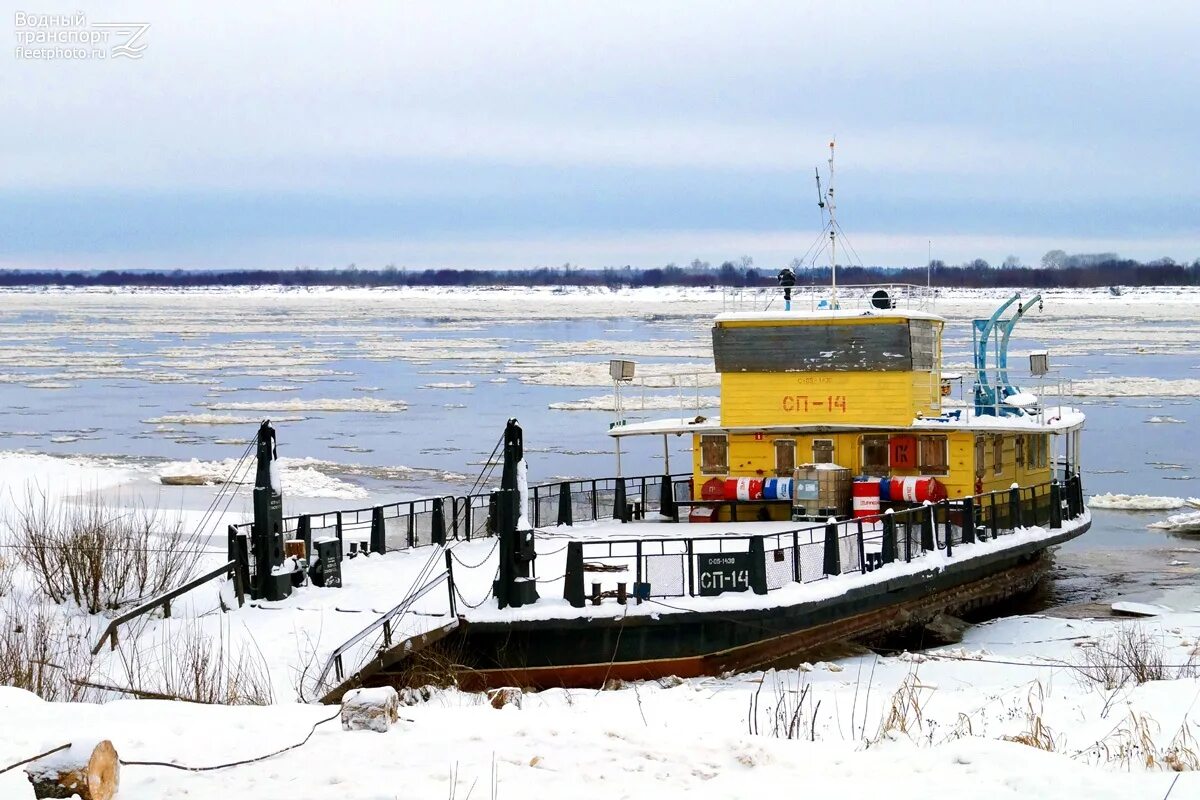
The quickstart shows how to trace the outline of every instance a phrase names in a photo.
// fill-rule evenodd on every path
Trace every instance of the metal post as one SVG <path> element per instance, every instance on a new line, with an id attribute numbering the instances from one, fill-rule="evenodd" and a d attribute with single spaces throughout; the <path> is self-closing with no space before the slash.
<path id="1" fill-rule="evenodd" d="M 826 523 L 825 528 L 823 571 L 825 575 L 837 575 L 841 573 L 837 523 Z"/>
<path id="2" fill-rule="evenodd" d="M 580 608 L 585 605 L 582 542 L 572 541 L 567 544 L 567 554 L 566 569 L 564 581 L 564 598 L 572 607 Z"/>
<path id="3" fill-rule="evenodd" d="M 443 498 L 438 497 L 432 499 L 431 524 L 431 536 L 433 544 L 445 546 L 446 542 L 446 530 Z"/>
<path id="4" fill-rule="evenodd" d="M 964 544 L 970 544 L 976 542 L 975 532 L 976 526 L 975 503 L 973 497 L 966 497 L 962 502 L 962 520 L 961 524 L 962 536 L 962 540 Z"/>
<path id="5" fill-rule="evenodd" d="M 572 511 L 572 500 L 569 482 L 564 482 L 560 484 L 559 497 L 559 503 L 557 525 L 573 526 Z"/>
<path id="6" fill-rule="evenodd" d="M 922 507 L 921 520 L 921 547 L 923 551 L 928 552 L 936 549 L 936 545 L 933 526 L 934 522 L 933 513 L 934 509 L 931 504 L 927 504 Z"/>
<path id="7" fill-rule="evenodd" d="M 671 474 L 670 464 L 669 445 L 668 435 L 663 433 L 664 457 L 664 472 L 667 476 Z"/>
<path id="8" fill-rule="evenodd" d="M 1020 496 L 1019 487 L 1013 486 L 1009 491 L 1009 509 L 1010 523 L 1014 530 L 1022 526 Z"/>
<path id="9" fill-rule="evenodd" d="M 765 550 L 763 536 L 755 536 L 750 538 L 749 545 L 750 566 L 749 573 L 749 581 L 751 590 L 756 594 L 762 595 L 768 593 L 765 570 Z"/>
<path id="10" fill-rule="evenodd" d="M 1052 480 L 1050 487 L 1050 529 L 1060 529 L 1062 526 L 1062 493 L 1060 483 L 1056 480 Z"/>
<path id="11" fill-rule="evenodd" d="M 370 533 L 370 548 L 371 552 L 380 554 L 385 553 L 386 549 L 385 534 L 385 527 L 382 507 L 376 506 L 372 510 Z"/>
<path id="12" fill-rule="evenodd" d="M 882 516 L 883 539 L 882 542 L 882 560 L 884 564 L 894 563 L 897 557 L 895 535 L 895 522 L 892 510 L 888 508 Z"/>
<path id="13" fill-rule="evenodd" d="M 944 500 L 940 504 L 942 508 L 944 516 L 944 529 L 946 554 L 948 558 L 953 555 L 953 529 L 950 511 L 950 505 L 948 500 Z"/>

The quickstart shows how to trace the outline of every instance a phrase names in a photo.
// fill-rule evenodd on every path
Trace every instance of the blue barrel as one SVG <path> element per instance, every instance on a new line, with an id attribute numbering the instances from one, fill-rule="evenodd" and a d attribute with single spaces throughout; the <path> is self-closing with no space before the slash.
<path id="1" fill-rule="evenodd" d="M 892 502 L 891 491 L 891 481 L 886 478 L 879 480 L 879 493 L 881 501 L 888 502 Z"/>
<path id="2" fill-rule="evenodd" d="M 763 500 L 782 500 L 791 499 L 792 493 L 792 478 L 768 478 L 764 480 L 763 489 Z"/>

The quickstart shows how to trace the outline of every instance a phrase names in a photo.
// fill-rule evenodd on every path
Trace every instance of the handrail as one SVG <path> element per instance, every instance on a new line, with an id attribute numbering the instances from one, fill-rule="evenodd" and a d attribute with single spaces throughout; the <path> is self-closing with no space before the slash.
<path id="1" fill-rule="evenodd" d="M 217 577 L 232 572 L 239 606 L 244 603 L 244 591 L 237 568 L 238 562 L 234 559 L 178 587 L 148 601 L 112 619 L 90 652 L 94 656 L 98 654 L 106 639 L 111 638 L 111 650 L 117 647 L 117 631 L 119 626 L 161 606 L 165 608 L 165 616 L 170 618 L 170 604 L 173 599 Z"/>
<path id="2" fill-rule="evenodd" d="M 390 623 L 393 619 L 406 613 L 415 602 L 440 584 L 449 580 L 450 576 L 449 570 L 444 570 L 439 575 L 408 595 L 398 604 L 332 651 L 315 683 L 317 688 L 323 687 L 331 669 L 335 669 L 338 680 L 341 680 L 343 674 L 341 662 L 341 656 L 352 647 L 360 642 L 367 636 L 381 627 L 385 627 L 385 646 L 390 644 Z"/>
<path id="3" fill-rule="evenodd" d="M 491 492 L 481 492 L 469 495 L 429 497 L 395 502 L 378 506 L 369 506 L 361 508 L 311 512 L 305 514 L 283 517 L 285 531 L 288 523 L 297 521 L 302 517 L 322 517 L 339 513 L 344 516 L 368 514 L 378 507 L 385 512 L 403 507 L 412 507 L 438 499 L 451 501 L 450 508 L 455 509 L 457 502 L 468 502 L 473 499 L 483 499 L 488 497 Z M 664 476 L 657 474 L 652 475 L 612 476 L 601 478 L 580 478 L 528 485 L 531 493 L 559 486 L 563 484 L 590 483 L 621 480 L 630 481 L 644 481 L 659 480 Z M 253 522 L 245 522 L 232 525 L 240 534 L 248 534 L 252 528 Z M 669 477 L 673 480 L 691 477 L 692 473 L 672 473 Z M 420 511 L 416 513 L 432 513 L 432 509 Z M 454 519 L 453 512 L 448 518 Z M 367 522 L 360 521 L 364 526 Z"/>

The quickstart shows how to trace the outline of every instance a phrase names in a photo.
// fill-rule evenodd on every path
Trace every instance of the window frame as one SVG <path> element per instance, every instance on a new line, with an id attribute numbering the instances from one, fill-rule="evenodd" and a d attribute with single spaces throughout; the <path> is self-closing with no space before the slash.
<path id="1" fill-rule="evenodd" d="M 775 475 L 778 477 L 793 477 L 797 466 L 797 441 L 793 438 L 780 438 L 773 440 L 773 447 L 775 462 Z M 791 466 L 785 470 L 780 465 L 780 445 L 789 444 L 791 447 Z"/>
<path id="2" fill-rule="evenodd" d="M 859 439 L 860 455 L 860 474 L 876 477 L 884 477 L 890 474 L 890 438 L 888 434 L 862 434 Z M 876 445 L 881 443 L 882 449 L 882 462 L 878 464 L 868 464 L 867 449 L 869 444 Z"/>
<path id="3" fill-rule="evenodd" d="M 835 464 L 836 444 L 834 439 L 830 438 L 814 438 L 811 443 L 812 464 Z M 827 461 L 818 460 L 817 452 L 818 450 L 818 443 L 828 443 L 828 451 L 829 455 Z"/>
<path id="4" fill-rule="evenodd" d="M 729 438 L 727 433 L 708 433 L 700 435 L 700 469 L 702 475 L 728 475 L 729 469 Z M 705 446 L 707 440 L 720 441 L 723 449 L 723 466 L 719 469 L 710 469 Z"/>
<path id="5" fill-rule="evenodd" d="M 944 434 L 923 434 L 918 437 L 918 471 L 924 474 L 943 476 L 949 474 L 949 444 L 948 437 Z M 940 443 L 940 464 L 931 464 L 926 462 L 926 443 Z"/>

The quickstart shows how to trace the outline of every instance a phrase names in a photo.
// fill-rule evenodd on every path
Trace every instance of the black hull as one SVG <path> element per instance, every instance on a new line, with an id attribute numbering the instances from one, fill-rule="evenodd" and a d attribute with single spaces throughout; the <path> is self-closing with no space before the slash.
<path id="1" fill-rule="evenodd" d="M 759 668 L 835 642 L 862 639 L 910 628 L 940 613 L 960 614 L 1006 600 L 1034 588 L 1051 564 L 1046 549 L 1087 531 L 1090 520 L 1054 537 L 943 565 L 943 569 L 899 576 L 881 584 L 856 587 L 829 599 L 763 610 L 679 613 L 665 607 L 659 619 L 646 616 L 464 624 L 443 644 L 459 664 L 459 683 L 467 688 L 512 685 L 527 687 L 598 686 L 611 679 L 648 679 L 673 675 L 688 677 Z M 375 679 L 386 683 L 386 672 Z"/>

